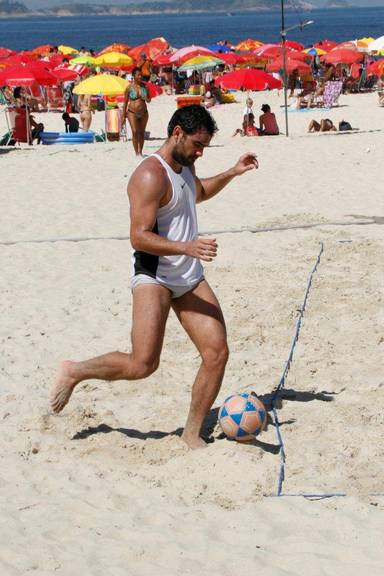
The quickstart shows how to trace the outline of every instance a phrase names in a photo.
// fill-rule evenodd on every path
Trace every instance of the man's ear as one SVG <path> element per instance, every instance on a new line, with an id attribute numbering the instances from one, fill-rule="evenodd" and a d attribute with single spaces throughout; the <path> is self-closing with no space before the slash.
<path id="1" fill-rule="evenodd" d="M 183 133 L 182 128 L 178 125 L 176 125 L 173 131 L 172 136 L 174 136 L 177 144 L 179 142 L 181 138 Z"/>

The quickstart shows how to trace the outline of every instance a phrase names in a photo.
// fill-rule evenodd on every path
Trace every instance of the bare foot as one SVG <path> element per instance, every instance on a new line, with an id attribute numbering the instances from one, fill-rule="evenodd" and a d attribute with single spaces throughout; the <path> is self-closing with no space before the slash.
<path id="1" fill-rule="evenodd" d="M 61 412 L 69 400 L 75 386 L 77 382 L 70 374 L 73 362 L 69 361 L 64 361 L 61 365 L 55 382 L 50 391 L 50 402 L 52 409 L 55 413 Z"/>
<path id="2" fill-rule="evenodd" d="M 206 448 L 207 447 L 207 443 L 199 436 L 190 435 L 190 434 L 184 432 L 181 436 L 181 439 L 186 443 L 189 448 L 194 449 Z"/>

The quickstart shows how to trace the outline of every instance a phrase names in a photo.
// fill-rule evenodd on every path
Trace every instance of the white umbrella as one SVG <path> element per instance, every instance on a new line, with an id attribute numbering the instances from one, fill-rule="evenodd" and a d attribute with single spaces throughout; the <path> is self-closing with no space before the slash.
<path id="1" fill-rule="evenodd" d="M 381 51 L 384 50 L 384 36 L 382 36 L 371 42 L 368 46 L 368 51 L 371 52 Z"/>

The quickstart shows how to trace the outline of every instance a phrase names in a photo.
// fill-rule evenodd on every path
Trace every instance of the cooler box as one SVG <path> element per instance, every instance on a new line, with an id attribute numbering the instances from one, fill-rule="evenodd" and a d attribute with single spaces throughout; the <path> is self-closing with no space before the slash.
<path id="1" fill-rule="evenodd" d="M 186 106 L 195 105 L 201 105 L 203 99 L 202 96 L 186 96 L 182 95 L 184 96 L 179 96 L 176 98 L 177 106 L 178 109 Z"/>

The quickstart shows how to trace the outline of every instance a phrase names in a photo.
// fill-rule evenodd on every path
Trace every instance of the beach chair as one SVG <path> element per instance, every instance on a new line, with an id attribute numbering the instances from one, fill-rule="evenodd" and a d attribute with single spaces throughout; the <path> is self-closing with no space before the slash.
<path id="1" fill-rule="evenodd" d="M 5 111 L 7 124 L 9 132 L 9 136 L 8 141 L 6 144 L 7 146 L 10 142 L 14 142 L 15 144 L 23 142 L 30 144 L 32 144 L 32 135 L 30 123 L 29 118 L 29 114 L 25 108 L 7 108 Z"/>
<path id="2" fill-rule="evenodd" d="M 342 91 L 343 84 L 343 80 L 338 80 L 334 81 L 327 81 L 325 84 L 323 97 L 321 102 L 319 103 L 320 107 L 329 108 L 335 105 L 338 105 L 338 100 Z"/>
<path id="3" fill-rule="evenodd" d="M 52 111 L 63 112 L 65 108 L 63 92 L 62 88 L 59 86 L 51 86 L 46 88 L 46 95 L 47 107 L 48 111 Z"/>

